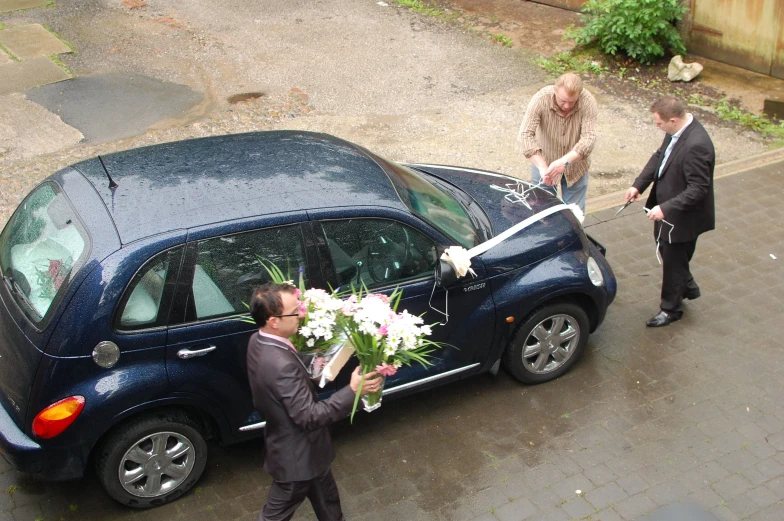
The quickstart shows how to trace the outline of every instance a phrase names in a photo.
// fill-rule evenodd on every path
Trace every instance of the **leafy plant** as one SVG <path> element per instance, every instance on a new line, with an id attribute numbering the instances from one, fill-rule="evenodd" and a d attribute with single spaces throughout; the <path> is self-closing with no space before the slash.
<path id="1" fill-rule="evenodd" d="M 581 8 L 587 21 L 583 27 L 569 30 L 569 35 L 578 43 L 586 44 L 596 42 L 604 53 L 614 55 L 620 51 L 643 64 L 648 64 L 670 52 L 674 54 L 683 54 L 687 51 L 674 24 L 689 10 L 681 0 L 590 0 Z"/>
<path id="2" fill-rule="evenodd" d="M 492 34 L 490 37 L 491 40 L 502 45 L 506 47 L 512 47 L 513 42 L 511 38 L 505 35 L 501 34 Z"/>
<path id="3" fill-rule="evenodd" d="M 430 16 L 438 17 L 442 17 L 446 14 L 438 9 L 430 7 L 424 4 L 418 0 L 396 0 L 397 4 L 411 9 L 422 14 Z"/>
<path id="4" fill-rule="evenodd" d="M 607 71 L 607 67 L 603 66 L 600 62 L 595 60 L 591 54 L 581 50 L 574 50 L 572 51 L 563 51 L 548 58 L 539 58 L 535 61 L 539 66 L 551 73 L 558 75 L 568 72 L 573 72 L 578 74 L 585 73 L 591 73 L 600 74 Z"/>

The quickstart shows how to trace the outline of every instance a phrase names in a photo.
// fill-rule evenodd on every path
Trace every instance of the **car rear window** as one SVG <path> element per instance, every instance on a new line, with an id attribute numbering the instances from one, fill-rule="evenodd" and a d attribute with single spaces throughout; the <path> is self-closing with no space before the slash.
<path id="1" fill-rule="evenodd" d="M 64 193 L 53 183 L 46 183 L 35 189 L 17 209 L 0 236 L 0 266 L 4 280 L 28 316 L 36 323 L 42 321 L 59 295 L 63 294 L 76 272 L 81 258 L 87 250 L 88 238 Z"/>

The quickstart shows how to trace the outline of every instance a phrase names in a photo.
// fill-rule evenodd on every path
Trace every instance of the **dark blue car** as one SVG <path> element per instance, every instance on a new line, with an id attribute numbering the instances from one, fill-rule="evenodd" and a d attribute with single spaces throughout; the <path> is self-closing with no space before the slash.
<path id="1" fill-rule="evenodd" d="M 436 269 L 445 246 L 472 248 L 560 201 L 536 188 L 521 202 L 496 189 L 516 181 L 500 174 L 445 166 L 395 164 L 346 141 L 322 134 L 284 131 L 221 136 L 159 145 L 94 158 L 56 172 L 28 195 L 5 226 L 0 241 L 0 450 L 15 468 L 56 480 L 81 477 L 90 459 L 110 496 L 135 508 L 159 505 L 179 497 L 197 481 L 205 466 L 208 438 L 227 445 L 263 434 L 264 420 L 253 410 L 245 368 L 245 347 L 254 327 L 242 320 L 252 288 L 269 280 L 260 258 L 292 274 L 302 271 L 307 287 L 338 288 L 364 284 L 374 291 L 404 290 L 400 308 L 444 324 L 434 328 L 433 339 L 452 345 L 439 352 L 431 367 L 406 367 L 388 380 L 385 395 L 393 398 L 499 368 L 501 362 L 520 382 L 539 383 L 561 376 L 578 360 L 591 332 L 599 326 L 616 292 L 616 282 L 599 246 L 588 237 L 571 211 L 556 211 L 471 261 L 477 276 L 454 279 Z M 324 394 L 347 382 L 348 366 Z"/>

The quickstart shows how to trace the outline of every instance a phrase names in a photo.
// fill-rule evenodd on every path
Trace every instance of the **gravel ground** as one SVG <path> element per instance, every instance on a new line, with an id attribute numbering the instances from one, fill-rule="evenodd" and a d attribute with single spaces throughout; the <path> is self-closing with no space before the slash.
<path id="1" fill-rule="evenodd" d="M 191 137 L 267 129 L 300 129 L 329 132 L 365 146 L 393 160 L 473 166 L 527 178 L 530 168 L 516 150 L 515 135 L 527 102 L 538 89 L 551 81 L 532 59 L 545 48 L 561 49 L 560 30 L 543 23 L 556 11 L 537 5 L 524 14 L 527 20 L 507 19 L 522 16 L 509 9 L 512 0 L 475 3 L 475 8 L 492 7 L 502 18 L 463 11 L 447 5 L 452 22 L 425 16 L 391 3 L 385 7 L 372 0 L 269 0 L 262 3 L 249 0 L 155 0 L 124 2 L 117 0 L 59 0 L 55 7 L 0 15 L 6 27 L 35 22 L 49 26 L 76 49 L 77 53 L 60 57 L 76 76 L 128 71 L 186 85 L 205 94 L 206 100 L 198 114 L 161 122 L 141 136 L 98 145 L 53 140 L 43 152 L 26 152 L 20 141 L 0 152 L 0 222 L 4 222 L 24 195 L 43 178 L 59 168 L 97 154 Z M 608 85 L 588 78 L 588 88 L 597 95 L 600 106 L 599 139 L 594 156 L 589 197 L 625 188 L 663 138 L 651 121 L 647 101 L 636 95 L 616 95 Z M 721 162 L 765 151 L 767 144 L 755 135 L 708 123 Z M 486 37 L 501 30 L 516 35 L 513 49 L 495 44 Z M 228 97 L 249 92 L 264 94 L 257 98 L 231 105 Z M 536 36 L 537 48 L 522 47 L 528 27 Z M 530 8 L 530 2 L 516 2 Z"/>

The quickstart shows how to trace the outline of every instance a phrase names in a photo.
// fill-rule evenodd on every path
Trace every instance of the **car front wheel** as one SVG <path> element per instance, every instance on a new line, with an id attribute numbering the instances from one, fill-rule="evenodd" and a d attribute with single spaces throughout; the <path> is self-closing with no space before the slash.
<path id="1" fill-rule="evenodd" d="M 584 310 L 578 305 L 567 302 L 559 302 L 541 308 L 528 317 L 525 323 L 518 328 L 504 355 L 504 365 L 513 376 L 523 383 L 536 384 L 550 381 L 564 374 L 577 362 L 587 342 L 589 331 L 589 320 Z"/>
<path id="2" fill-rule="evenodd" d="M 103 443 L 96 459 L 96 469 L 99 479 L 109 495 L 122 504 L 137 508 L 149 508 L 167 503 L 179 497 L 192 487 L 200 477 L 206 465 L 207 446 L 198 424 L 182 413 L 160 413 L 132 420 L 110 435 Z"/>

